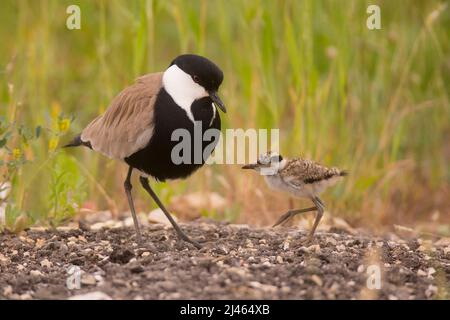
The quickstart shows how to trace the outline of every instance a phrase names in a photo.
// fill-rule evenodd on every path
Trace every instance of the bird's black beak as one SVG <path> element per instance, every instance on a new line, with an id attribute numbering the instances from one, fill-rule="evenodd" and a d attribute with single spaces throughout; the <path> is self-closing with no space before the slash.
<path id="1" fill-rule="evenodd" d="M 241 168 L 244 169 L 254 169 L 259 165 L 255 164 L 248 164 L 246 165 L 245 165 Z"/>
<path id="2" fill-rule="evenodd" d="M 226 108 L 224 104 L 218 95 L 217 91 L 209 91 L 209 95 L 210 97 L 213 101 L 215 105 L 219 108 L 225 113 L 226 113 Z"/>

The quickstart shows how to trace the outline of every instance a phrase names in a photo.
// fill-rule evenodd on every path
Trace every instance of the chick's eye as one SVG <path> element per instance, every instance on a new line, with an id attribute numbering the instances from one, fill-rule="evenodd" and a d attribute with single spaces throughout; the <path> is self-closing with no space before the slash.
<path id="1" fill-rule="evenodd" d="M 199 81 L 199 77 L 196 75 L 194 75 L 193 78 L 194 82 L 198 83 Z"/>

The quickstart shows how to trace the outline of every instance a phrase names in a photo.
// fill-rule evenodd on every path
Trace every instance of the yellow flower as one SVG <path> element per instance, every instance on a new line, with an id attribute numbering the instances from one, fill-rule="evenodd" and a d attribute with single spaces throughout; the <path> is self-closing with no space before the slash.
<path id="1" fill-rule="evenodd" d="M 61 107 L 59 103 L 55 101 L 51 103 L 51 116 L 54 120 L 55 119 L 57 118 L 61 111 Z"/>
<path id="2" fill-rule="evenodd" d="M 18 148 L 14 148 L 12 152 L 12 153 L 14 160 L 19 160 L 22 156 L 22 151 Z"/>
<path id="3" fill-rule="evenodd" d="M 57 147 L 59 142 L 59 138 L 57 137 L 53 137 L 49 140 L 48 147 L 50 152 L 54 151 Z"/>
<path id="4" fill-rule="evenodd" d="M 70 120 L 66 118 L 61 120 L 60 119 L 58 126 L 59 124 L 59 131 L 63 133 L 67 132 L 69 130 L 70 124 Z"/>

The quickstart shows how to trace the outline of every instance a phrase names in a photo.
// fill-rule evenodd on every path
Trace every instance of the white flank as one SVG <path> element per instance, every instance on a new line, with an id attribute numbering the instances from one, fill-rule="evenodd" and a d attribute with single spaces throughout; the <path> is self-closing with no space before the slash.
<path id="1" fill-rule="evenodd" d="M 280 175 L 276 174 L 272 175 L 265 175 L 264 178 L 266 181 L 270 189 L 283 192 L 287 192 L 294 193 L 298 191 L 292 187 L 292 186 L 288 184 L 282 179 Z"/>
<path id="2" fill-rule="evenodd" d="M 194 101 L 204 97 L 208 96 L 208 94 L 204 88 L 200 85 L 193 81 L 192 77 L 181 69 L 176 65 L 172 65 L 164 72 L 163 77 L 163 86 L 165 89 L 175 102 L 179 106 L 186 111 L 187 115 L 194 124 L 195 122 L 191 109 L 191 106 Z"/>

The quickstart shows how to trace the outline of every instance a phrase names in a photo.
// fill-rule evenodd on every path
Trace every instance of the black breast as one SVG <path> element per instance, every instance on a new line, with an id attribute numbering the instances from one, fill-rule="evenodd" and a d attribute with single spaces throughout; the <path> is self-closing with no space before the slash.
<path id="1" fill-rule="evenodd" d="M 147 146 L 139 151 L 124 159 L 129 165 L 154 177 L 155 179 L 163 181 L 169 179 L 185 178 L 202 166 L 207 158 L 200 157 L 195 158 L 194 131 L 194 124 L 187 114 L 185 110 L 178 106 L 167 92 L 163 88 L 159 94 L 155 103 L 154 116 L 154 133 Z M 219 113 L 216 109 L 214 120 L 214 111 L 212 105 L 212 101 L 209 97 L 205 97 L 194 102 L 191 108 L 197 127 L 197 131 L 203 137 L 204 132 L 210 128 L 214 128 L 220 130 L 221 126 Z M 190 161 L 183 161 L 188 163 L 175 164 L 172 160 L 172 151 L 175 146 L 179 145 L 180 141 L 172 141 L 172 133 L 177 129 L 186 129 L 185 133 L 190 135 Z M 217 145 L 219 139 L 213 139 L 213 141 L 205 141 L 197 141 L 201 147 L 202 155 L 205 148 L 213 143 L 213 146 Z M 208 147 L 208 150 L 215 149 Z M 182 156 L 187 156 L 181 153 Z"/>

